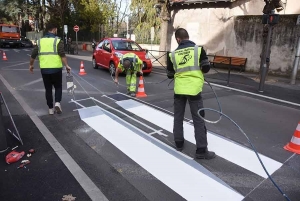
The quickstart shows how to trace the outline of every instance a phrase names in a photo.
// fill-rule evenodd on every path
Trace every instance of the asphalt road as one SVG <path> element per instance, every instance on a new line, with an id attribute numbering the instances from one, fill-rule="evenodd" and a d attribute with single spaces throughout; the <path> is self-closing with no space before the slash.
<path id="1" fill-rule="evenodd" d="M 28 70 L 30 49 L 23 49 L 17 50 L 6 48 L 5 51 L 8 61 L 0 61 L 0 67 L 1 81 L 10 86 L 13 93 L 24 100 L 24 104 L 20 103 L 20 108 L 29 106 L 26 111 L 32 111 L 89 178 L 108 200 L 252 200 L 285 200 L 264 172 L 244 135 L 228 120 L 224 118 L 217 124 L 207 124 L 209 149 L 216 152 L 217 157 L 209 161 L 193 159 L 195 151 L 195 145 L 189 107 L 186 108 L 186 121 L 184 125 L 186 144 L 182 153 L 175 151 L 172 135 L 173 83 L 168 86 L 169 81 L 161 70 L 156 70 L 144 79 L 146 98 L 132 99 L 126 96 L 125 77 L 121 75 L 119 87 L 115 85 L 108 71 L 104 69 L 93 69 L 89 53 L 82 53 L 68 58 L 69 64 L 72 68 L 72 74 L 77 87 L 74 96 L 68 96 L 66 89 L 66 73 L 63 74 L 63 97 L 62 106 L 63 114 L 59 115 L 49 116 L 44 94 L 44 89 L 39 68 L 36 60 L 34 74 L 30 74 Z M 291 95 L 288 102 L 281 102 L 276 99 L 270 99 L 252 94 L 247 94 L 248 88 L 239 85 L 241 92 L 228 88 L 214 86 L 224 113 L 233 119 L 242 128 L 256 148 L 273 179 L 291 200 L 299 200 L 300 194 L 300 156 L 282 149 L 290 141 L 300 119 L 299 100 Z M 205 107 L 218 109 L 215 97 L 209 86 L 205 85 L 202 95 Z M 15 105 L 12 97 L 8 103 L 13 116 L 28 118 L 32 117 Z M 25 139 L 24 144 L 31 144 L 29 133 L 24 133 L 21 129 L 20 134 Z M 81 61 L 83 61 L 87 75 L 83 76 L 78 75 Z M 207 111 L 206 118 L 212 120 L 218 119 L 218 115 Z M 78 188 L 87 190 L 81 180 L 75 176 Z M 276 92 L 273 86 L 273 91 L 269 91 L 270 96 L 285 93 L 288 89 Z M 67 181 L 56 178 L 55 182 L 62 184 Z M 55 151 L 58 155 L 55 160 L 61 160 L 60 153 Z M 211 77 L 213 83 L 222 84 Z M 87 196 L 83 196 L 80 200 L 88 200 Z M 75 183 L 74 178 L 70 178 L 70 182 Z M 63 161 L 68 168 L 68 161 Z M 38 185 L 34 191 L 39 192 Z M 73 191 L 74 196 L 81 197 Z M 18 121 L 18 125 L 22 125 L 22 121 Z M 13 193 L 5 195 L 13 196 Z"/>

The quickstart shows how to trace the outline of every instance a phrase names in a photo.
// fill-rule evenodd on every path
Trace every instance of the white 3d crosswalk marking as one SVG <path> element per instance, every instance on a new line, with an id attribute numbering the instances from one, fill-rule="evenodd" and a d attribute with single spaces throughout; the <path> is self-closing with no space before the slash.
<path id="1" fill-rule="evenodd" d="M 116 147 L 150 173 L 170 188 L 187 200 L 204 201 L 211 201 L 228 200 L 233 201 L 238 200 L 242 200 L 244 197 L 240 194 L 219 180 L 214 178 L 208 173 L 204 173 L 195 168 L 156 145 L 150 140 L 145 139 L 131 129 L 129 124 L 121 123 L 122 121 L 118 117 L 105 115 L 99 106 L 94 106 L 94 107 L 79 109 L 79 113 L 82 120 Z M 188 159 L 196 166 L 203 167 L 194 160 Z M 150 135 L 143 133 L 146 136 L 155 139 Z M 174 151 L 175 154 L 180 154 L 180 152 Z M 165 145 L 169 149 L 173 149 L 170 147 Z"/>
<path id="2" fill-rule="evenodd" d="M 265 178 L 267 178 L 267 176 L 253 151 L 228 140 L 208 132 L 208 144 L 210 150 L 215 151 L 217 155 L 248 170 L 252 172 Z M 146 105 L 131 99 L 128 100 L 118 101 L 116 103 L 128 111 L 158 126 L 172 133 L 173 131 L 173 117 L 167 114 Z M 270 158 L 263 155 L 259 154 L 266 167 L 270 174 L 274 173 L 278 169 L 282 166 L 282 164 Z M 190 142 L 195 144 L 194 131 L 194 127 L 188 123 L 184 123 L 184 131 L 185 139 Z"/>

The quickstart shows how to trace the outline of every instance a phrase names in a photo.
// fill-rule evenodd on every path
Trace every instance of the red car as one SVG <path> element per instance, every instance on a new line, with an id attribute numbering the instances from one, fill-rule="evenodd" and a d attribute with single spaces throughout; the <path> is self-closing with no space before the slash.
<path id="1" fill-rule="evenodd" d="M 109 72 L 113 75 L 115 74 L 115 70 L 118 65 L 120 59 L 124 54 L 129 53 L 135 53 L 143 62 L 143 66 L 142 70 L 145 75 L 150 74 L 152 70 L 152 63 L 146 50 L 141 48 L 137 43 L 131 40 L 122 38 L 105 38 L 100 41 L 100 42 L 96 47 L 94 53 L 93 52 L 92 64 L 95 69 L 96 69 L 100 66 L 109 69 Z"/>

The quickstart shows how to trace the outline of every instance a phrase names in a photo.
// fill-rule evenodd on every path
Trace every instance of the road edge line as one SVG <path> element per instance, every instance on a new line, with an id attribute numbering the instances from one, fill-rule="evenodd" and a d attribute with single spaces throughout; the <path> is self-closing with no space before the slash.
<path id="1" fill-rule="evenodd" d="M 36 126 L 55 152 L 74 177 L 90 198 L 94 201 L 109 201 L 106 197 L 102 192 L 87 175 L 70 155 L 58 141 L 41 120 L 29 105 L 25 101 L 17 91 L 16 92 L 0 73 L 0 79 L 14 97 L 25 111 L 31 119 Z"/>

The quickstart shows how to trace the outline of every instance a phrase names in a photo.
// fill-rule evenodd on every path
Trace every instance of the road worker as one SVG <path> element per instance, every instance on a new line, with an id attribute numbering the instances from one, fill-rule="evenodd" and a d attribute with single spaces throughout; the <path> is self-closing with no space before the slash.
<path id="1" fill-rule="evenodd" d="M 34 61 L 38 55 L 39 63 L 44 84 L 46 93 L 46 98 L 47 104 L 49 108 L 49 114 L 53 115 L 54 113 L 61 114 L 62 112 L 61 104 L 60 103 L 62 99 L 62 74 L 63 64 L 65 65 L 68 73 L 69 73 L 71 69 L 68 64 L 66 56 L 64 50 L 64 45 L 62 40 L 56 36 L 57 34 L 57 25 L 50 23 L 48 23 L 46 27 L 47 32 L 44 37 L 38 40 L 37 46 L 33 49 L 30 61 L 29 69 L 32 74 L 34 67 Z M 53 98 L 52 89 L 54 85 L 55 91 L 55 104 L 53 108 Z"/>
<path id="2" fill-rule="evenodd" d="M 118 84 L 118 77 L 120 72 L 125 72 L 126 74 L 126 80 L 127 90 L 127 94 L 133 97 L 137 96 L 136 95 L 136 83 L 137 79 L 136 79 L 138 71 L 141 75 L 143 74 L 142 69 L 143 63 L 142 61 L 136 54 L 132 53 L 125 53 L 122 58 L 121 56 L 115 75 L 114 83 Z"/>
<path id="3" fill-rule="evenodd" d="M 199 159 L 211 159 L 215 157 L 215 153 L 207 150 L 207 131 L 204 120 L 198 115 L 198 111 L 203 108 L 203 102 L 201 94 L 204 82 L 204 73 L 207 73 L 210 69 L 210 65 L 205 51 L 202 47 L 198 47 L 194 42 L 190 41 L 188 32 L 182 28 L 178 28 L 175 33 L 175 39 L 179 45 L 176 50 L 170 53 L 167 62 L 167 75 L 169 79 L 174 79 L 174 120 L 173 131 L 175 144 L 178 151 L 182 151 L 184 147 L 183 121 L 185 112 L 186 102 L 189 101 L 190 109 L 192 116 L 194 127 L 196 143 L 196 148 L 197 146 L 195 157 Z M 204 111 L 199 112 L 203 118 L 204 116 Z"/>

